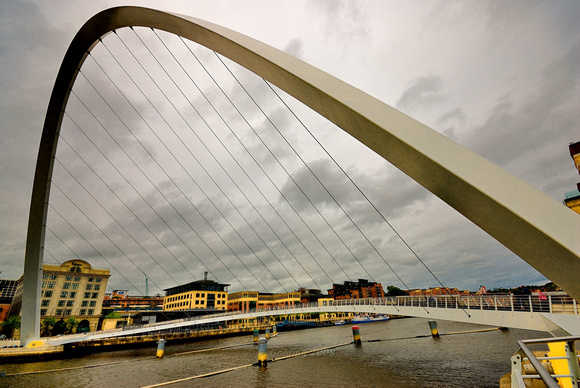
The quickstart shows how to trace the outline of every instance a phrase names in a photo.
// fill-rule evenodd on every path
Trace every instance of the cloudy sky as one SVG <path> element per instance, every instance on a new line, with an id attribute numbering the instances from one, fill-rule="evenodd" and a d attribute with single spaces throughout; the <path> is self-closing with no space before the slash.
<path id="1" fill-rule="evenodd" d="M 44 262 L 59 263 L 79 256 L 99 268 L 111 269 L 110 289 L 129 289 L 132 294 L 144 294 L 147 276 L 150 293 L 203 277 L 203 272 L 237 290 L 245 288 L 273 292 L 306 287 L 328 289 L 332 283 L 367 278 L 404 288 L 447 286 L 475 290 L 483 284 L 489 288 L 544 283 L 545 278 L 454 210 L 341 131 L 277 90 L 291 112 L 261 80 L 205 50 L 162 33 L 138 29 L 107 36 L 84 64 L 67 107 L 55 167 Z M 0 0 L 0 132 L 0 277 L 14 280 L 22 274 L 28 213 L 35 163 L 46 108 L 56 74 L 70 41 L 85 21 L 101 10 L 118 5 L 140 5 L 197 17 L 228 27 L 290 53 L 406 113 L 488 159 L 560 202 L 579 180 L 566 146 L 580 139 L 580 31 L 577 27 L 580 5 L 577 1 L 410 1 L 163 1 L 96 1 L 87 2 Z M 169 106 L 160 93 L 145 97 L 156 88 L 145 68 L 178 106 Z M 205 67 L 233 100 L 228 102 L 205 74 Z M 230 75 L 230 70 L 252 95 L 257 107 Z M 170 79 L 156 65 L 154 57 L 166 64 Z M 168 46 L 188 73 L 174 64 Z M 361 196 L 352 181 L 366 194 Z"/>

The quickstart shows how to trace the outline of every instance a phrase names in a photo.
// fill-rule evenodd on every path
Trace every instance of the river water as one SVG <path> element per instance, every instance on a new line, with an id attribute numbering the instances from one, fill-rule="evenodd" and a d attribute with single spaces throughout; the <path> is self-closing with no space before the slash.
<path id="1" fill-rule="evenodd" d="M 359 325 L 363 345 L 357 348 L 352 344 L 270 363 L 265 370 L 252 366 L 213 376 L 176 383 L 170 387 L 452 387 L 498 387 L 500 377 L 510 371 L 510 358 L 518 349 L 516 341 L 522 339 L 549 337 L 547 333 L 513 329 L 506 331 L 499 330 L 466 334 L 443 335 L 438 340 L 430 337 L 411 338 L 430 334 L 427 319 L 405 318 Z M 257 346 L 252 344 L 252 335 L 172 345 L 169 340 L 165 345 L 165 357 L 156 360 L 156 347 L 93 354 L 71 359 L 1 365 L 0 370 L 8 374 L 0 380 L 0 386 L 13 387 L 138 387 L 181 379 L 250 364 L 257 362 Z M 345 325 L 280 333 L 268 342 L 268 359 L 286 356 L 352 341 L 351 325 Z M 489 328 L 483 326 L 446 321 L 438 321 L 439 334 Z M 99 365 L 106 364 L 96 367 L 56 371 L 48 373 L 9 376 L 16 373 Z M 190 351 L 229 346 L 240 346 L 194 353 Z"/>

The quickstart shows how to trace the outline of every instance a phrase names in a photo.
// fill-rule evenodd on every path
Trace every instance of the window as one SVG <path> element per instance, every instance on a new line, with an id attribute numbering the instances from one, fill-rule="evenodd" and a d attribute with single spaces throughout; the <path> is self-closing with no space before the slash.
<path id="1" fill-rule="evenodd" d="M 86 286 L 86 290 L 92 290 L 92 286 L 94 285 L 91 284 L 87 284 Z"/>
<path id="2" fill-rule="evenodd" d="M 95 284 L 94 286 L 94 290 L 100 290 L 100 285 L 99 284 Z"/>
<path id="3" fill-rule="evenodd" d="M 90 301 L 90 307 L 96 307 L 96 301 Z"/>
<path id="4" fill-rule="evenodd" d="M 90 292 L 84 292 L 83 298 L 90 298 L 91 294 Z"/>
<path id="5" fill-rule="evenodd" d="M 68 292 L 66 291 L 61 291 L 60 297 L 63 298 L 67 298 L 68 296 Z"/>
<path id="6" fill-rule="evenodd" d="M 197 305 L 199 305 L 199 300 L 196 300 L 195 303 Z"/>
<path id="7" fill-rule="evenodd" d="M 70 289 L 71 285 L 71 283 L 67 283 L 69 282 L 63 284 L 63 289 Z"/>
<path id="8" fill-rule="evenodd" d="M 40 312 L 41 316 L 45 316 L 47 312 L 47 309 L 41 309 Z"/>
<path id="9" fill-rule="evenodd" d="M 68 300 L 66 304 L 67 307 L 72 307 L 74 305 L 74 301 L 72 300 Z"/>
<path id="10" fill-rule="evenodd" d="M 196 298 L 199 298 L 200 296 L 200 294 L 198 293 L 196 293 Z"/>
<path id="11" fill-rule="evenodd" d="M 67 281 L 71 281 L 72 280 L 72 276 L 68 275 L 65 277 L 66 282 Z"/>
<path id="12" fill-rule="evenodd" d="M 76 293 L 78 292 L 72 291 L 69 293 L 69 298 L 74 298 L 76 297 Z"/>
<path id="13" fill-rule="evenodd" d="M 49 289 L 53 289 L 55 286 L 55 282 L 48 282 L 48 287 Z"/>
<path id="14" fill-rule="evenodd" d="M 49 274 L 43 274 L 42 279 L 46 280 L 46 278 L 47 280 L 49 276 L 47 275 Z"/>
<path id="15" fill-rule="evenodd" d="M 75 276 L 74 279 L 75 282 L 78 282 L 82 279 L 78 276 Z"/>
<path id="16" fill-rule="evenodd" d="M 94 315 L 94 309 L 89 309 L 88 311 L 88 315 Z"/>
<path id="17" fill-rule="evenodd" d="M 57 275 L 50 275 L 50 280 L 56 280 L 57 279 Z"/>
<path id="18" fill-rule="evenodd" d="M 83 307 L 87 307 L 88 305 L 88 301 L 84 300 L 83 302 L 82 300 L 81 306 Z M 80 314 L 83 315 L 85 314 Z"/>
<path id="19" fill-rule="evenodd" d="M 64 315 L 71 315 L 71 309 L 65 309 L 64 311 Z"/>
<path id="20" fill-rule="evenodd" d="M 46 288 L 46 286 L 47 282 L 45 281 L 43 281 L 42 284 L 42 288 Z"/>
<path id="21" fill-rule="evenodd" d="M 56 311 L 55 315 L 58 316 L 62 315 L 63 310 L 61 309 L 56 309 Z"/>
<path id="22" fill-rule="evenodd" d="M 45 291 L 44 294 L 45 297 L 48 298 L 52 297 L 53 293 L 53 291 Z"/>
<path id="23" fill-rule="evenodd" d="M 64 300 L 60 300 L 58 301 L 58 305 L 59 307 L 63 307 L 65 306 L 65 302 L 67 301 Z"/>
<path id="24" fill-rule="evenodd" d="M 86 309 L 81 309 L 80 311 L 80 315 L 86 315 Z"/>
<path id="25" fill-rule="evenodd" d="M 93 277 L 89 277 L 88 280 L 88 282 L 93 282 L 94 280 L 94 278 Z"/>
<path id="26" fill-rule="evenodd" d="M 91 298 L 94 299 L 98 298 L 98 293 L 94 292 L 93 294 L 92 292 Z"/>
<path id="27" fill-rule="evenodd" d="M 42 307 L 46 307 L 49 306 L 50 302 L 50 300 L 46 299 L 42 300 L 42 304 L 41 302 Z"/>
<path id="28" fill-rule="evenodd" d="M 94 280 L 98 283 L 100 283 L 102 279 L 103 278 L 97 278 Z"/>
<path id="29" fill-rule="evenodd" d="M 75 290 L 77 290 L 79 287 L 79 283 L 73 283 L 72 285 L 72 289 Z"/>

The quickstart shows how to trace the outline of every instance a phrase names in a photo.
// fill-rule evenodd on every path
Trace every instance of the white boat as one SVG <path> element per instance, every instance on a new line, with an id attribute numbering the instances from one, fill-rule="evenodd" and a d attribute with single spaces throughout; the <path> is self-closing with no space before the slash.
<path id="1" fill-rule="evenodd" d="M 337 326 L 344 325 L 345 325 L 345 321 L 343 320 L 338 320 L 340 321 L 337 321 L 333 324 Z"/>
<path id="2" fill-rule="evenodd" d="M 352 323 L 365 323 L 381 321 L 386 321 L 390 319 L 391 318 L 387 315 L 380 315 L 376 316 L 357 316 L 352 319 Z"/>

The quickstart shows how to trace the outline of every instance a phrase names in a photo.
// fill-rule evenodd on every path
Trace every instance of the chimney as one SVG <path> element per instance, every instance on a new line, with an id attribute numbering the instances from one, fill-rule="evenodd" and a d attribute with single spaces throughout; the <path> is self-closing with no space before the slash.
<path id="1" fill-rule="evenodd" d="M 204 281 L 207 281 L 207 277 L 208 273 L 206 270 L 204 273 Z"/>

